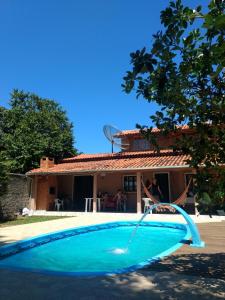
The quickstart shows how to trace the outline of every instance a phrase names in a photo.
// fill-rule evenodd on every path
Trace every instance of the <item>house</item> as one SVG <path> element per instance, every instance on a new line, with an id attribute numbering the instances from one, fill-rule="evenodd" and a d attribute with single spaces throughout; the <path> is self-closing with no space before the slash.
<path id="1" fill-rule="evenodd" d="M 126 211 L 139 213 L 143 210 L 142 197 L 144 196 L 141 184 L 141 177 L 144 182 L 148 179 L 156 178 L 162 191 L 164 202 L 171 202 L 177 198 L 183 191 L 194 171 L 187 163 L 189 157 L 179 152 L 174 152 L 171 148 L 175 140 L 182 134 L 193 134 L 192 130 L 186 126 L 182 126 L 176 134 L 170 134 L 164 137 L 158 129 L 152 129 L 159 145 L 160 150 L 159 154 L 148 141 L 144 139 L 138 130 L 131 130 L 123 131 L 119 134 L 119 138 L 128 141 L 128 148 L 118 153 L 94 154 L 81 154 L 77 156 L 65 159 L 56 165 L 53 159 L 47 158 L 42 158 L 40 164 L 40 168 L 32 170 L 26 174 L 33 178 L 32 195 L 33 208 L 37 210 L 54 210 L 55 198 L 64 199 L 64 205 L 63 209 L 70 211 L 85 211 L 85 198 L 91 197 L 93 201 L 93 205 L 91 209 L 94 213 L 99 209 L 98 194 L 106 192 L 110 195 L 114 195 L 118 189 L 123 189 L 127 196 L 127 200 Z"/>

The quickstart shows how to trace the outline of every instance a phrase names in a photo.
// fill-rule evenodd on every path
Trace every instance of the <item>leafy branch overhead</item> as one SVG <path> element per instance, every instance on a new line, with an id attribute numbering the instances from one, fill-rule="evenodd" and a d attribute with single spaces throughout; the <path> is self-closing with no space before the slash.
<path id="1" fill-rule="evenodd" d="M 190 128 L 195 128 L 195 137 L 185 136 L 174 146 L 191 156 L 190 165 L 198 169 L 202 161 L 207 168 L 216 168 L 225 162 L 225 41 L 225 0 L 213 0 L 204 9 L 200 6 L 194 8 L 184 6 L 180 0 L 170 2 L 168 7 L 161 12 L 161 22 L 164 29 L 156 33 L 153 37 L 153 43 L 151 49 L 144 48 L 131 54 L 131 70 L 126 73 L 122 87 L 127 94 L 134 90 L 137 97 L 142 97 L 149 102 L 156 102 L 160 108 L 151 118 L 154 124 L 165 133 L 179 131 L 179 125 L 188 124 Z M 147 132 L 147 136 L 151 136 L 151 126 Z"/>

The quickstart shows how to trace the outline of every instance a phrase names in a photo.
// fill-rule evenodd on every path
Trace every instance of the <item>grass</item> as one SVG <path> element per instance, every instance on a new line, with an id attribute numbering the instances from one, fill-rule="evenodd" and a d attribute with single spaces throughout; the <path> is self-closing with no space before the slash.
<path id="1" fill-rule="evenodd" d="M 16 219 L 11 221 L 0 221 L 0 228 L 3 227 L 13 226 L 18 225 L 26 224 L 40 222 L 48 221 L 58 219 L 66 218 L 68 217 L 46 216 L 26 216 L 24 217 L 20 216 Z"/>

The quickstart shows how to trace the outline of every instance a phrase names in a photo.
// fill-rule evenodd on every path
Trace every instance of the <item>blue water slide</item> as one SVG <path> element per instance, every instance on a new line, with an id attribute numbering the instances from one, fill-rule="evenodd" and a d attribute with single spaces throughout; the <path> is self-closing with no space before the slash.
<path id="1" fill-rule="evenodd" d="M 178 205 L 166 203 L 160 203 L 156 204 L 153 204 L 146 212 L 144 216 L 146 216 L 149 212 L 153 212 L 151 211 L 159 206 L 164 206 L 162 205 L 169 206 L 170 206 L 177 210 L 184 218 L 187 223 L 188 226 L 192 237 L 192 241 L 190 245 L 190 246 L 194 247 L 198 247 L 202 248 L 205 247 L 205 243 L 201 239 L 198 229 L 196 225 L 189 215 L 180 207 Z M 143 220 L 144 217 L 141 219 Z"/>

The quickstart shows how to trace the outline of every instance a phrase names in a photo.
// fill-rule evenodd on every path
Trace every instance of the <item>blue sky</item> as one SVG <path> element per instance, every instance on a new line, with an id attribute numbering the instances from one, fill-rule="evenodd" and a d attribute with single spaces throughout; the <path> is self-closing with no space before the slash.
<path id="1" fill-rule="evenodd" d="M 160 12 L 170 2 L 166 0 L 151 1 L 147 0 L 43 0 L 0 0 L 0 105 L 7 107 L 10 92 L 15 88 L 36 93 L 40 96 L 53 99 L 59 102 L 67 112 L 70 119 L 74 125 L 75 146 L 83 153 L 110 152 L 110 145 L 103 135 L 102 128 L 104 124 L 112 124 L 123 130 L 135 128 L 135 123 L 150 124 L 149 116 L 156 110 L 156 106 L 143 100 L 137 100 L 134 94 L 126 95 L 121 88 L 122 78 L 130 67 L 130 53 L 145 46 L 150 47 L 152 42 L 152 34 L 161 29 L 160 18 Z M 186 0 L 185 3 L 190 5 L 194 8 L 199 4 L 205 4 L 209 1 L 199 0 Z"/>

